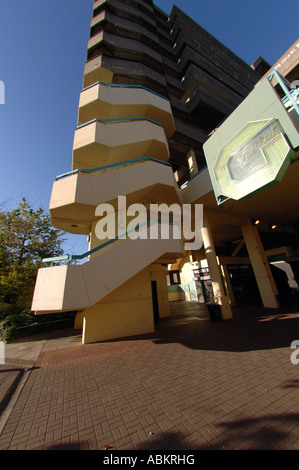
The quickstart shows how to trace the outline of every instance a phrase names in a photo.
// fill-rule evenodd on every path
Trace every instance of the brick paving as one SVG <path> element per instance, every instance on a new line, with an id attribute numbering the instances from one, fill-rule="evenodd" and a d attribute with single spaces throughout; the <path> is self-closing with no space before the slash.
<path id="1" fill-rule="evenodd" d="M 234 309 L 234 321 L 214 322 L 207 320 L 197 304 L 172 303 L 173 318 L 162 320 L 153 335 L 104 343 L 57 348 L 50 350 L 42 349 L 0 436 L 0 450 L 43 450 L 58 449 L 103 450 L 106 445 L 115 450 L 206 450 L 210 449 L 245 450 L 266 449 L 299 450 L 299 365 L 293 365 L 290 360 L 292 340 L 299 339 L 299 315 L 296 310 L 272 311 L 261 309 Z"/>

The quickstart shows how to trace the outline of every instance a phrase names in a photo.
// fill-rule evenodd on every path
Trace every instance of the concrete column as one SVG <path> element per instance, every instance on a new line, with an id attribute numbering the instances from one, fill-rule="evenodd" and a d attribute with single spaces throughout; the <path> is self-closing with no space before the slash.
<path id="1" fill-rule="evenodd" d="M 231 319 L 232 315 L 229 298 L 224 289 L 223 278 L 222 280 L 220 267 L 217 260 L 214 244 L 211 231 L 208 220 L 206 215 L 204 215 L 203 220 L 202 236 L 205 253 L 208 264 L 213 290 L 214 298 L 216 304 L 221 305 L 222 311 L 222 318 L 225 320 Z"/>
<path id="2" fill-rule="evenodd" d="M 269 308 L 280 308 L 276 297 L 278 293 L 267 258 L 265 254 L 257 228 L 249 222 L 241 227 L 247 249 L 253 269 L 260 293 L 264 307 Z"/>
<path id="3" fill-rule="evenodd" d="M 195 152 L 192 150 L 190 150 L 187 155 L 188 164 L 191 177 L 197 173 L 199 171 L 196 159 Z"/>
<path id="4" fill-rule="evenodd" d="M 235 302 L 235 298 L 231 283 L 231 279 L 230 278 L 228 269 L 226 264 L 224 265 L 223 263 L 222 267 L 223 266 L 224 277 L 226 282 L 226 286 L 231 304 L 234 304 Z"/>

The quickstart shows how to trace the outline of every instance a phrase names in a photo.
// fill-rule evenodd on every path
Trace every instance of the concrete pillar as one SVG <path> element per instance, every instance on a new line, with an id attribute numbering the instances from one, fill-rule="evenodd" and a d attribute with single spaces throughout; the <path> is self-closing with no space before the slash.
<path id="1" fill-rule="evenodd" d="M 188 164 L 190 173 L 190 177 L 194 176 L 199 170 L 198 169 L 195 153 L 193 150 L 190 150 L 187 155 Z"/>
<path id="2" fill-rule="evenodd" d="M 249 222 L 242 226 L 242 231 L 250 259 L 261 296 L 264 308 L 280 308 L 276 297 L 278 293 L 271 271 L 267 258 L 265 254 L 257 228 Z"/>
<path id="3" fill-rule="evenodd" d="M 203 222 L 202 235 L 204 248 L 206 257 L 208 264 L 213 291 L 215 303 L 221 305 L 222 311 L 222 319 L 227 320 L 232 318 L 232 314 L 230 305 L 229 298 L 224 289 L 223 279 L 222 279 L 220 267 L 217 259 L 213 240 L 211 231 L 208 220 L 206 215 L 204 213 Z"/>
<path id="4" fill-rule="evenodd" d="M 224 277 L 226 282 L 226 289 L 227 289 L 231 305 L 235 303 L 235 298 L 231 283 L 231 281 L 228 269 L 226 264 L 221 266 L 223 266 Z"/>

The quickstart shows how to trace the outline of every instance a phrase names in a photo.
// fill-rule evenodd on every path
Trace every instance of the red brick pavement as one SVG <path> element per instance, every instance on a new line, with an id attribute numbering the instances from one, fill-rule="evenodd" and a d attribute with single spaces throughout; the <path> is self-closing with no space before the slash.
<path id="1" fill-rule="evenodd" d="M 155 334 L 147 337 L 90 345 L 79 345 L 72 348 L 42 352 L 27 380 L 0 437 L 0 450 L 35 450 L 58 449 L 102 450 L 107 445 L 116 450 L 132 450 L 271 449 L 299 450 L 299 365 L 293 365 L 290 360 L 292 340 L 299 339 L 299 314 L 264 316 L 248 312 L 228 322 L 201 321 L 189 312 L 186 317 L 177 317 L 175 322 L 162 321 Z"/>

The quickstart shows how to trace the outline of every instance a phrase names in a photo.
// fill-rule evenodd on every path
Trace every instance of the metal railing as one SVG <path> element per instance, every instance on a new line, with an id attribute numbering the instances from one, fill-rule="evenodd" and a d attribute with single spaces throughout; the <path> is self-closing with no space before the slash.
<path id="1" fill-rule="evenodd" d="M 42 260 L 42 268 L 49 264 L 52 266 L 59 265 L 63 262 L 68 265 L 72 264 L 84 259 L 97 252 L 98 252 L 106 247 L 115 243 L 120 240 L 125 238 L 132 233 L 136 232 L 136 230 L 141 228 L 146 227 L 155 222 L 167 222 L 173 224 L 178 225 L 176 221 L 172 219 L 162 218 L 154 218 L 147 221 L 142 224 L 138 225 L 132 229 L 119 235 L 113 239 L 109 240 L 98 246 L 80 255 L 65 255 L 57 257 L 50 258 L 46 258 Z"/>
<path id="2" fill-rule="evenodd" d="M 117 163 L 108 165 L 105 166 L 92 169 L 78 169 L 67 172 L 56 177 L 56 181 L 65 177 L 80 173 L 87 174 L 91 174 L 111 169 L 128 165 L 138 163 L 144 161 L 151 161 L 166 165 L 167 166 L 171 167 L 171 164 L 167 162 L 156 159 L 152 157 L 140 157 L 140 158 Z"/>
<path id="3" fill-rule="evenodd" d="M 272 82 L 274 78 L 276 79 L 279 85 L 285 94 L 281 101 L 285 106 L 290 100 L 291 106 L 292 107 L 293 107 L 299 116 L 299 107 L 298 100 L 299 96 L 298 91 L 297 89 L 292 88 L 292 84 L 276 70 L 273 70 L 267 77 L 269 81 L 272 85 L 273 86 Z"/>
<path id="4" fill-rule="evenodd" d="M 149 118 L 145 117 L 130 117 L 132 118 L 127 118 L 107 119 L 103 120 L 103 119 L 96 118 L 89 121 L 78 126 L 77 126 L 76 130 L 80 129 L 89 125 L 96 122 L 99 122 L 103 124 L 107 124 L 123 122 L 143 121 L 147 121 L 152 123 L 161 127 L 163 127 L 164 126 L 160 123 Z"/>
<path id="5" fill-rule="evenodd" d="M 197 172 L 188 180 L 180 186 L 180 189 L 184 189 L 187 185 L 201 173 L 208 168 L 206 164 L 204 167 L 203 167 Z"/>

